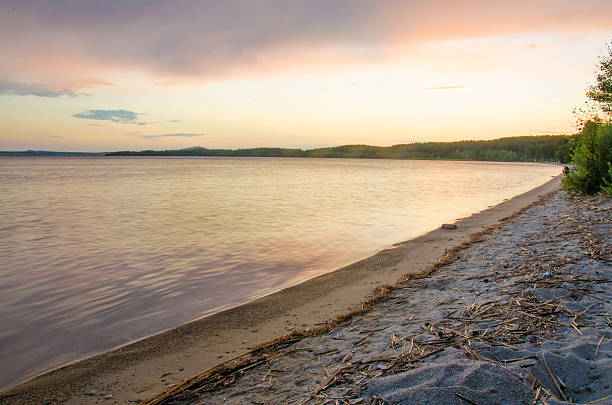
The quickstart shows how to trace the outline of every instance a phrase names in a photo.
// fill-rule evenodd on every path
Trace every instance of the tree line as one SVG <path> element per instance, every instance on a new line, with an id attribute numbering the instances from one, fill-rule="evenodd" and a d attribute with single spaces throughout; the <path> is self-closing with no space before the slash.
<path id="1" fill-rule="evenodd" d="M 435 142 L 402 144 L 386 147 L 363 145 L 347 145 L 306 150 L 298 149 L 274 148 L 224 149 L 211 149 L 200 147 L 172 150 L 122 151 L 107 153 L 111 156 L 215 156 L 238 157 L 291 157 L 401 159 L 478 160 L 482 161 L 555 162 L 565 163 L 571 161 L 571 144 L 576 136 L 556 135 L 509 137 L 492 140 L 448 142 Z"/>

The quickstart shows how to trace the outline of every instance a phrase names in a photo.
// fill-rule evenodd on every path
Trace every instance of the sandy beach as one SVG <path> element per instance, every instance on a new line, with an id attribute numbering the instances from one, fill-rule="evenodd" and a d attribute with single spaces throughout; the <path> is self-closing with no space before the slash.
<path id="1" fill-rule="evenodd" d="M 553 368 L 560 349 L 535 342 L 510 342 L 485 350 L 490 341 L 474 337 L 488 329 L 468 324 L 454 325 L 470 314 L 493 316 L 489 311 L 500 310 L 508 296 L 500 293 L 496 280 L 522 284 L 521 280 L 498 274 L 491 275 L 491 268 L 513 270 L 528 262 L 547 263 L 552 274 L 532 272 L 524 276 L 555 278 L 582 271 L 600 271 L 600 280 L 609 279 L 610 201 L 592 202 L 596 208 L 563 199 L 558 192 L 559 177 L 545 185 L 482 212 L 458 221 L 456 230 L 440 229 L 393 247 L 354 264 L 233 309 L 188 324 L 101 355 L 66 366 L 2 393 L 1 403 L 133 403 L 145 401 L 177 385 L 177 394 L 187 400 L 218 402 L 226 398 L 235 402 L 324 402 L 341 398 L 357 401 L 419 402 L 402 378 L 424 381 L 417 392 L 434 399 L 430 391 L 441 380 L 458 387 L 467 386 L 467 379 L 496 391 L 500 399 L 509 397 L 505 387 L 490 387 L 489 379 L 511 381 L 517 399 L 533 394 L 528 385 L 524 391 L 510 376 L 518 379 L 525 361 L 537 362 L 532 372 L 539 379 L 540 397 L 549 403 L 561 395 L 541 371 L 539 355 Z M 608 286 L 602 282 L 584 302 L 602 304 L 604 308 L 568 308 L 578 316 L 569 327 L 563 320 L 539 324 L 518 336 L 546 339 L 553 335 L 583 346 L 567 349 L 600 375 L 589 380 L 593 395 L 581 395 L 589 401 L 606 397 L 609 387 L 609 354 L 609 320 L 600 320 L 608 335 L 601 335 L 601 328 L 588 327 L 585 317 L 596 316 L 596 310 L 609 314 L 605 301 L 596 301 L 593 295 L 604 297 Z M 592 257 L 584 257 L 583 232 L 565 233 L 577 224 L 569 219 L 578 208 L 586 213 L 582 219 L 604 234 L 591 249 Z M 436 403 L 455 403 L 471 393 L 445 391 Z M 498 370 L 494 359 L 509 359 L 501 350 L 517 350 L 516 360 Z M 505 219 L 542 199 L 542 203 L 527 209 L 513 222 Z M 598 348 L 598 359 L 582 359 L 591 347 Z M 524 310 L 526 318 L 539 320 L 549 316 Z M 524 344 L 547 349 L 550 356 L 519 345 Z M 255 346 L 284 336 L 282 340 L 262 346 L 265 350 L 252 350 Z M 471 401 L 492 399 L 479 392 Z M 378 286 L 376 298 L 362 302 Z M 353 314 L 327 322 L 353 308 Z M 573 378 L 558 376 L 568 387 Z M 211 389 L 207 384 L 229 376 Z M 514 298 L 520 303 L 533 298 L 520 296 Z M 205 370 L 222 363 L 226 365 L 201 374 Z M 559 265 L 561 257 L 574 260 Z M 432 270 L 436 270 L 426 278 L 419 278 Z M 577 267 L 581 260 L 592 261 Z"/>

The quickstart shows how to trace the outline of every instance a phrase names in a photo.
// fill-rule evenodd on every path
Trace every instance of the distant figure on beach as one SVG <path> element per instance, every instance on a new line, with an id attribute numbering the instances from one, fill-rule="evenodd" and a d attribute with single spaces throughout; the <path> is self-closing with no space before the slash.
<path id="1" fill-rule="evenodd" d="M 570 172 L 570 168 L 566 165 L 565 165 L 563 170 L 563 174 L 566 175 L 568 175 Z"/>

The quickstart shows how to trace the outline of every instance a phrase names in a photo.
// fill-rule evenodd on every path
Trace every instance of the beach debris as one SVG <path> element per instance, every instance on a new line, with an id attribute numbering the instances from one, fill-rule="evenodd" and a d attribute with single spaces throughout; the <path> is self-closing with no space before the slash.
<path id="1" fill-rule="evenodd" d="M 609 396 L 605 396 L 607 397 L 603 397 L 597 400 L 591 401 L 590 401 L 587 403 L 588 405 L 597 403 L 601 403 L 601 402 L 605 401 L 611 397 Z"/>
<path id="2" fill-rule="evenodd" d="M 567 402 L 568 400 L 563 391 L 561 387 L 560 381 L 556 376 L 551 370 L 547 363 L 546 358 L 547 357 L 543 356 L 543 361 L 547 371 L 557 390 L 563 400 Z"/>
<path id="3" fill-rule="evenodd" d="M 599 349 L 604 338 L 604 336 L 601 336 L 601 337 L 597 345 L 594 358 L 596 359 L 599 352 Z"/>
<path id="4" fill-rule="evenodd" d="M 478 403 L 468 398 L 461 394 L 457 393 L 455 393 L 455 397 L 456 396 L 462 400 L 470 404 L 475 405 L 479 405 Z"/>
<path id="5" fill-rule="evenodd" d="M 446 223 L 441 226 L 442 229 L 450 230 L 454 230 L 457 229 L 457 225 L 455 224 L 450 224 Z"/>
<path id="6" fill-rule="evenodd" d="M 94 389 L 87 392 L 87 395 L 90 396 L 101 396 L 108 395 L 108 393 L 107 391 L 97 390 Z"/>

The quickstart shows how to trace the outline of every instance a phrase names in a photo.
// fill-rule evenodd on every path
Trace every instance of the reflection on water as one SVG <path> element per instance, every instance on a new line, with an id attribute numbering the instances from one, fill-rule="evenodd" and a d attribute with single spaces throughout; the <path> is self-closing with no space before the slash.
<path id="1" fill-rule="evenodd" d="M 0 269 L 0 365 L 0 388 L 5 388 L 59 364 L 113 347 L 259 296 L 335 268 L 401 240 L 405 240 L 542 184 L 560 171 L 558 167 L 545 165 L 426 161 L 246 158 L 142 158 L 0 157 L 0 255 L 2 262 Z"/>

